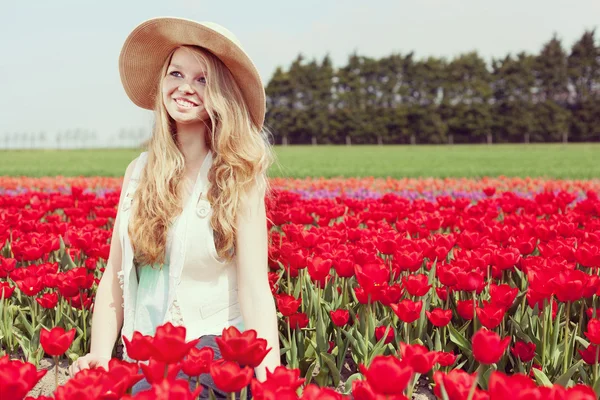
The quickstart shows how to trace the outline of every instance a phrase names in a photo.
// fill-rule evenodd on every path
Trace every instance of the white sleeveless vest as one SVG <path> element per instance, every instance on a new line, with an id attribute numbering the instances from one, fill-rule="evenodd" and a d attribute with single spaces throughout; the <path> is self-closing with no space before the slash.
<path id="1" fill-rule="evenodd" d="M 212 163 L 212 152 L 209 151 L 200 169 L 193 189 L 179 217 L 175 222 L 170 252 L 168 305 L 166 309 L 171 309 L 175 299 L 186 329 L 186 341 L 210 334 L 220 335 L 223 329 L 229 326 L 243 323 L 238 300 L 237 269 L 235 256 L 232 261 L 226 262 L 217 256 L 212 228 L 209 223 L 213 208 L 205 196 L 209 186 L 208 172 Z M 143 152 L 139 157 L 127 187 L 121 210 L 119 231 L 122 248 L 122 265 L 119 274 L 122 279 L 124 317 L 122 335 L 129 339 L 133 336 L 134 315 L 136 307 L 137 289 L 138 282 L 136 269 L 133 264 L 133 251 L 128 232 L 133 195 L 139 183 L 141 172 L 147 161 L 147 152 Z M 169 321 L 170 316 L 168 312 L 163 321 Z M 130 360 L 125 351 L 124 358 Z"/>

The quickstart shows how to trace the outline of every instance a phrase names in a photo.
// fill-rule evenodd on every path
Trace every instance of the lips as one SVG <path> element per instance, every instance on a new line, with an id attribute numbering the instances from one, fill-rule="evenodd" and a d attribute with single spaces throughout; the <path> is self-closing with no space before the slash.
<path id="1" fill-rule="evenodd" d="M 194 106 L 198 106 L 198 104 L 193 101 L 190 100 L 185 98 L 175 98 L 174 101 L 180 100 L 183 101 L 188 102 L 194 105 Z"/>

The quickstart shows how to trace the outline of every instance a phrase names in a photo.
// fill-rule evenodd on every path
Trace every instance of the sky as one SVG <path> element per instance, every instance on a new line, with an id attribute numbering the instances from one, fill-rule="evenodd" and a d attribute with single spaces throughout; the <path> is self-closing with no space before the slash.
<path id="1" fill-rule="evenodd" d="M 157 0 L 40 0 L 18 1 L 0 0 L 0 148 L 27 146 L 29 142 L 22 143 L 23 134 L 46 132 L 45 147 L 54 147 L 53 140 L 58 136 L 65 145 L 65 132 L 77 129 L 94 132 L 97 138 L 93 145 L 108 146 L 123 142 L 119 135 L 126 131 L 148 137 L 154 120 L 152 112 L 138 108 L 129 100 L 122 87 L 118 70 L 118 57 L 124 41 L 133 28 L 147 19 L 159 16 L 174 16 L 200 21 L 214 21 L 226 27 L 237 36 L 257 67 L 265 85 L 279 65 L 286 70 L 298 54 L 320 60 L 328 53 L 336 68 L 344 65 L 351 53 L 377 58 L 396 53 L 405 54 L 414 50 L 416 57 L 439 56 L 449 58 L 476 49 L 487 61 L 523 51 L 536 54 L 555 33 L 567 49 L 587 30 L 600 27 L 600 1 L 596 0 L 337 0 L 257 0 L 251 1 Z M 600 43 L 600 30 L 595 36 Z"/>

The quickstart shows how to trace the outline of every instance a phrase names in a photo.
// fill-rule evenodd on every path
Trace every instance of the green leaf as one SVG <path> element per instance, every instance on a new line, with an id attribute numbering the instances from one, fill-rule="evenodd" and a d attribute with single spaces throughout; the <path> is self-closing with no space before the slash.
<path id="1" fill-rule="evenodd" d="M 348 395 L 351 393 L 352 389 L 352 382 L 357 379 L 362 379 L 363 377 L 361 373 L 358 372 L 348 377 L 344 385 L 344 394 Z"/>
<path id="2" fill-rule="evenodd" d="M 62 271 L 64 271 L 72 269 L 77 267 L 67 251 L 65 251 L 62 255 L 59 262 L 60 267 L 62 267 Z"/>
<path id="3" fill-rule="evenodd" d="M 317 359 L 314 359 L 313 361 L 308 368 L 305 377 L 306 381 L 305 384 L 308 385 L 311 381 L 313 378 L 313 372 L 316 367 L 317 363 Z"/>
<path id="4" fill-rule="evenodd" d="M 30 338 L 34 336 L 34 330 L 32 325 L 31 325 L 22 311 L 22 309 L 19 309 L 18 315 L 18 319 L 23 325 L 27 331 L 28 334 Z"/>
<path id="5" fill-rule="evenodd" d="M 337 367 L 334 357 L 328 353 L 324 352 L 321 352 L 321 356 L 323 361 L 327 365 L 330 370 L 333 381 L 334 387 L 337 387 L 339 384 L 341 375 L 339 370 Z"/>
<path id="6" fill-rule="evenodd" d="M 297 282 L 294 288 L 293 295 L 295 298 L 299 298 L 300 294 L 300 293 L 302 286 L 299 282 Z"/>
<path id="7" fill-rule="evenodd" d="M 321 308 L 319 304 L 317 304 L 317 309 L 316 332 L 316 340 L 318 348 L 318 351 L 327 351 L 328 347 L 328 342 L 326 334 L 326 330 L 325 323 L 322 317 L 322 313 Z"/>
<path id="8" fill-rule="evenodd" d="M 456 344 L 465 355 L 468 358 L 472 357 L 471 345 L 467 339 L 463 336 L 454 328 L 453 324 L 448 324 L 447 326 L 451 341 Z"/>
<path id="9" fill-rule="evenodd" d="M 598 379 L 594 384 L 593 389 L 597 396 L 598 397 L 600 397 L 600 379 Z"/>
<path id="10" fill-rule="evenodd" d="M 430 298 L 429 294 L 426 294 L 422 299 L 422 308 L 420 316 L 418 320 L 417 321 L 417 337 L 422 337 L 424 333 L 424 330 L 427 325 L 426 311 L 429 309 L 430 302 Z"/>
<path id="11" fill-rule="evenodd" d="M 367 354 L 367 350 L 364 341 L 361 334 L 355 329 L 351 330 L 353 331 L 348 332 L 341 330 L 342 333 L 349 339 L 351 344 L 353 348 L 353 352 L 358 354 L 362 360 L 365 356 Z M 358 337 L 356 338 L 352 335 L 353 333 Z"/>
<path id="12" fill-rule="evenodd" d="M 369 359 L 369 364 L 370 362 L 375 356 L 380 355 L 384 352 L 383 351 L 384 347 L 386 347 L 385 341 L 387 337 L 387 334 L 384 334 L 380 340 L 376 343 L 371 352 L 369 355 L 370 361 Z M 386 330 L 391 330 L 392 328 L 391 326 L 386 328 Z"/>
<path id="13" fill-rule="evenodd" d="M 562 375 L 557 379 L 555 380 L 555 384 L 557 384 L 561 386 L 566 387 L 568 386 L 569 381 L 573 375 L 583 363 L 584 362 L 583 360 L 579 360 L 578 362 L 573 365 Z"/>
<path id="14" fill-rule="evenodd" d="M 576 341 L 580 343 L 584 348 L 587 348 L 589 346 L 589 342 L 587 341 L 583 338 L 577 335 L 575 335 L 575 337 Z"/>
<path id="15" fill-rule="evenodd" d="M 510 321 L 514 323 L 510 326 L 513 326 L 515 329 L 515 334 L 517 337 L 523 341 L 528 342 L 534 342 L 536 345 L 536 347 L 540 347 L 542 345 L 538 342 L 540 341 L 533 340 L 526 334 L 524 333 L 523 329 L 515 319 L 511 316 L 509 316 Z"/>
<path id="16" fill-rule="evenodd" d="M 437 351 L 442 351 L 441 339 L 441 335 L 439 330 L 436 330 L 434 337 L 435 343 L 435 347 L 433 348 Z M 430 348 L 431 350 L 431 347 Z"/>
<path id="17" fill-rule="evenodd" d="M 436 276 L 436 272 L 437 256 L 436 258 L 433 262 L 431 268 L 428 273 L 428 283 L 429 285 L 433 285 L 435 281 Z"/>
<path id="18" fill-rule="evenodd" d="M 547 376 L 545 375 L 543 371 L 536 369 L 538 368 L 533 368 L 532 370 L 536 379 L 536 380 L 539 385 L 548 386 L 552 386 L 552 384 Z"/>

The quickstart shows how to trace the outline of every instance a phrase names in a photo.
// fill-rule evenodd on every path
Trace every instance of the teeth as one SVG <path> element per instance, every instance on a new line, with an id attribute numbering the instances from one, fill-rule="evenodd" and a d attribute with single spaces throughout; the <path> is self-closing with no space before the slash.
<path id="1" fill-rule="evenodd" d="M 190 107 L 190 108 L 195 106 L 196 105 L 190 102 L 184 101 L 186 100 L 177 99 L 176 102 L 181 105 L 185 107 Z"/>

